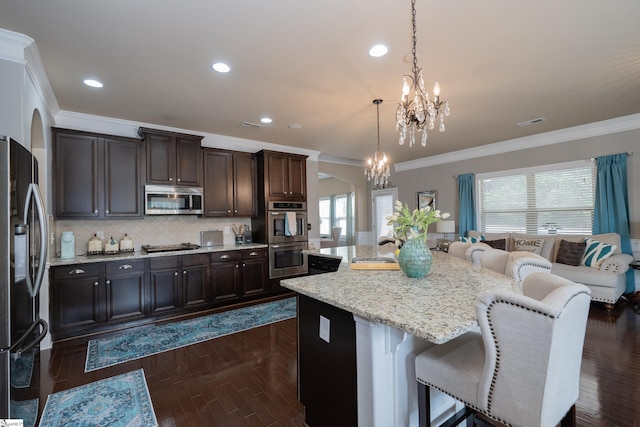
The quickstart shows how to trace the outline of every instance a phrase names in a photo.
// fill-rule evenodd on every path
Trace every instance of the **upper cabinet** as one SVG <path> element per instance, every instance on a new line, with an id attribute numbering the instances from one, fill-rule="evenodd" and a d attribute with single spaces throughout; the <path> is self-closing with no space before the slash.
<path id="1" fill-rule="evenodd" d="M 242 216 L 247 217 L 254 216 L 256 212 L 255 192 L 256 180 L 256 173 L 255 156 L 249 153 L 237 152 L 213 149 L 204 149 L 204 216 L 217 217 Z"/>
<path id="2" fill-rule="evenodd" d="M 143 215 L 142 194 L 142 142 L 136 139 L 53 128 L 53 170 L 54 212 L 56 218 L 65 219 L 73 218 L 98 219 L 126 217 L 139 217 Z"/>
<path id="3" fill-rule="evenodd" d="M 261 172 L 261 178 L 264 182 L 265 201 L 306 201 L 306 156 L 277 152 L 263 150 L 258 153 L 259 168 Z"/>
<path id="4" fill-rule="evenodd" d="M 145 142 L 146 148 L 146 183 L 177 186 L 191 186 L 198 187 L 202 186 L 203 178 L 201 136 L 189 135 L 166 131 L 146 128 L 140 128 L 138 132 Z"/>

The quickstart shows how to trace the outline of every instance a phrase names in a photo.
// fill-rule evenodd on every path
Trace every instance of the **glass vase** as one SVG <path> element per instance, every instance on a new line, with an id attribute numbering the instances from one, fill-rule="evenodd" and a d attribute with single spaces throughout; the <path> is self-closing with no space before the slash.
<path id="1" fill-rule="evenodd" d="M 422 278 L 428 274 L 432 265 L 432 255 L 430 250 L 422 239 L 415 238 L 405 241 L 398 256 L 398 263 L 402 271 L 410 278 Z"/>

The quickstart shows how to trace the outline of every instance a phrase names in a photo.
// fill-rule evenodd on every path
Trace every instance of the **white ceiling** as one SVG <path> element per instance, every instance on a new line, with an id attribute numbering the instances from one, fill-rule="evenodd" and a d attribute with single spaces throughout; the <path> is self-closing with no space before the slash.
<path id="1" fill-rule="evenodd" d="M 545 0 L 530 2 L 507 0 L 417 1 L 418 61 L 429 87 L 437 80 L 452 111 L 446 122 L 446 133 L 430 132 L 427 148 L 398 146 L 394 120 L 403 74 L 409 74 L 412 66 L 403 59 L 411 51 L 410 0 L 334 0 L 312 1 L 288 0 L 182 0 L 178 1 L 138 0 L 81 1 L 73 0 L 0 0 L 0 27 L 34 38 L 61 110 L 66 110 L 317 150 L 326 155 L 364 161 L 376 148 L 376 111 L 373 98 L 383 98 L 380 108 L 381 147 L 395 163 L 632 114 L 640 113 L 640 1 L 628 0 Z M 225 76 L 210 71 L 210 63 L 219 60 L 229 63 L 233 70 Z M 378 42 L 390 47 L 386 57 L 370 58 L 368 49 Z M 258 129 L 240 126 L 243 121 L 258 123 L 263 114 L 273 118 L 273 123 Z M 99 91 L 81 84 L 86 77 L 98 78 L 106 86 Z M 547 118 L 542 124 L 518 129 L 515 123 L 540 117 Z M 300 124 L 302 129 L 288 129 L 289 124 Z"/>

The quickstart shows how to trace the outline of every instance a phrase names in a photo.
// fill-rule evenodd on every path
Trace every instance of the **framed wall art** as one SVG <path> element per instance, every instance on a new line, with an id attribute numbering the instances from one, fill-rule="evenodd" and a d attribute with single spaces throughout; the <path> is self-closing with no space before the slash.
<path id="1" fill-rule="evenodd" d="M 437 190 L 431 190 L 427 191 L 422 191 L 417 193 L 417 205 L 419 209 L 424 208 L 428 206 L 433 210 L 437 209 L 436 204 L 437 194 Z"/>

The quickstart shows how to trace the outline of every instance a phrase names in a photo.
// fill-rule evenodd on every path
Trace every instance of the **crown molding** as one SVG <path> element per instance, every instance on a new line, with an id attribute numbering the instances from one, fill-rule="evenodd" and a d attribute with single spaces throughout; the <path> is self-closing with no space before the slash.
<path id="1" fill-rule="evenodd" d="M 0 28 L 0 59 L 23 64 L 26 62 L 25 55 L 25 49 L 35 41 L 33 39 L 23 34 L 14 32 Z"/>
<path id="2" fill-rule="evenodd" d="M 626 116 L 578 126 L 499 142 L 482 146 L 457 151 L 394 164 L 395 172 L 405 171 L 443 164 L 510 152 L 540 147 L 559 143 L 604 135 L 617 133 L 631 130 L 640 129 L 640 114 Z"/>
<path id="3" fill-rule="evenodd" d="M 201 146 L 207 148 L 214 148 L 248 152 L 254 153 L 263 149 L 304 155 L 308 156 L 308 160 L 317 161 L 320 152 L 282 145 L 209 133 L 197 132 L 186 129 L 170 127 L 154 124 L 119 119 L 61 110 L 55 117 L 56 126 L 91 132 L 103 133 L 128 137 L 139 138 L 138 131 L 139 127 L 147 127 L 156 129 L 202 136 Z"/>
<path id="4" fill-rule="evenodd" d="M 347 158 L 332 156 L 324 154 L 320 154 L 318 161 L 329 163 L 339 164 L 352 166 L 363 167 L 367 167 L 364 161 Z"/>

